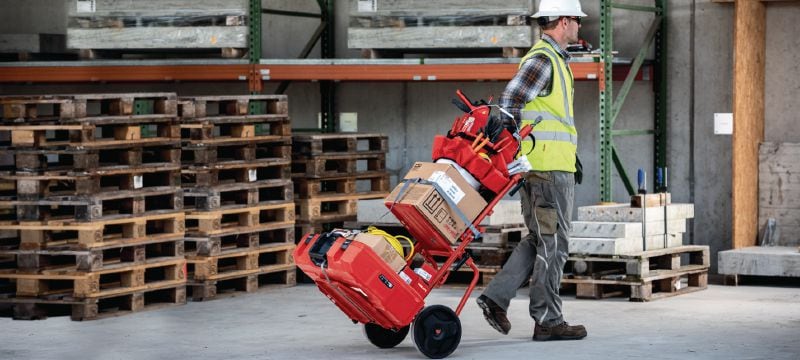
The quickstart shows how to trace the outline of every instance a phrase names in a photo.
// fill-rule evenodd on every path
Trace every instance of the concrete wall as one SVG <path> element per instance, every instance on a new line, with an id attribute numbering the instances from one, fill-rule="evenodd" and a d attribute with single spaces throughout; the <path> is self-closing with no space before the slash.
<path id="1" fill-rule="evenodd" d="M 696 211 L 690 243 L 712 245 L 712 251 L 729 248 L 731 240 L 731 136 L 713 134 L 713 113 L 732 111 L 732 86 L 733 4 L 713 3 L 709 0 L 668 1 L 669 36 L 667 40 L 670 81 L 667 97 L 669 128 L 668 152 L 670 169 L 669 178 L 674 202 L 695 202 Z M 387 167 L 396 175 L 402 175 L 414 161 L 430 159 L 430 138 L 445 131 L 459 112 L 449 101 L 458 87 L 474 98 L 501 95 L 505 82 L 370 83 L 370 82 L 339 83 L 337 101 L 338 112 L 358 112 L 359 131 L 388 133 L 390 137 L 390 150 Z M 800 142 L 798 120 L 800 80 L 796 59 L 800 52 L 796 21 L 800 8 L 796 3 L 769 3 L 767 14 L 766 140 Z M 580 136 L 579 151 L 585 165 L 585 181 L 576 190 L 576 206 L 595 204 L 599 199 L 598 136 L 598 91 L 596 82 L 579 82 L 576 86 L 575 112 Z M 57 32 L 64 29 L 62 0 L 5 0 L 0 3 L 0 32 Z M 116 91 L 177 91 L 180 95 L 246 93 L 246 84 L 97 84 L 48 86 L 0 85 L 0 93 L 85 92 Z M 319 23 L 316 19 L 264 15 L 262 45 L 264 58 L 295 58 Z M 654 100 L 650 81 L 635 83 L 615 128 L 652 128 Z M 614 10 L 615 46 L 622 57 L 633 57 L 653 15 Z M 293 83 L 289 88 L 291 116 L 296 127 L 316 127 L 320 99 L 317 83 Z M 639 168 L 652 169 L 653 153 L 652 136 L 617 138 L 618 151 L 631 175 Z M 345 1 L 336 1 L 336 50 L 338 57 L 359 58 L 360 51 L 346 48 L 347 13 Z M 583 1 L 584 9 L 590 16 L 584 23 L 581 35 L 595 46 L 599 45 L 599 4 L 595 1 Z M 313 12 L 319 11 L 315 1 L 295 1 L 263 0 L 265 8 Z M 624 189 L 617 176 L 614 186 L 615 201 L 626 201 Z M 651 5 L 652 1 L 638 0 L 625 3 Z M 315 46 L 310 57 L 319 57 L 319 46 Z M 278 84 L 268 84 L 266 91 L 271 92 Z M 716 256 L 711 257 L 715 269 Z M 622 83 L 613 83 L 618 90 Z"/>

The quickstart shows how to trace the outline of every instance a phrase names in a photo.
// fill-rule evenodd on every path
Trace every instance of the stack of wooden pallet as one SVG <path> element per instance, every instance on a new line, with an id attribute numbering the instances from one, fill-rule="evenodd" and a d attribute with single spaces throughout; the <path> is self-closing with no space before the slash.
<path id="1" fill-rule="evenodd" d="M 475 240 L 467 247 L 480 272 L 479 284 L 487 285 L 499 271 L 519 241 L 528 234 L 520 209 L 520 204 L 518 200 L 501 200 L 494 208 L 493 213 L 482 221 L 480 227 L 482 234 L 480 238 Z M 395 235 L 411 236 L 408 232 L 394 215 L 390 213 L 384 204 L 384 199 L 378 200 L 359 200 L 357 221 L 346 224 L 345 228 L 360 229 L 365 229 L 372 225 Z M 446 283 L 451 284 L 469 284 L 472 279 L 472 270 L 464 265 L 458 272 L 451 273 Z"/>
<path id="2" fill-rule="evenodd" d="M 633 207 L 629 205 L 606 205 L 579 207 L 578 220 L 573 222 L 569 247 L 570 253 L 562 283 L 576 285 L 577 297 L 600 298 L 617 295 L 629 296 L 631 301 L 646 301 L 701 290 L 707 288 L 707 275 L 709 264 L 709 246 L 683 246 L 683 234 L 686 229 L 686 220 L 693 217 L 694 209 L 692 204 L 673 204 L 661 205 L 657 203 L 649 207 Z"/>
<path id="3" fill-rule="evenodd" d="M 180 135 L 175 94 L 156 93 L 10 97 L 0 98 L 2 121 L 0 128 L 0 148 L 8 157 L 0 175 L 0 205 L 2 217 L 0 224 L 0 257 L 4 258 L 0 275 L 8 292 L 0 295 L 0 302 L 13 303 L 15 318 L 32 319 L 67 312 L 76 320 L 87 320 L 160 306 L 186 303 L 185 279 L 183 197 L 180 182 Z"/>
<path id="4" fill-rule="evenodd" d="M 288 114 L 288 98 L 283 95 L 255 95 L 246 96 L 186 97 L 179 100 L 183 143 L 182 169 L 186 214 L 186 254 L 188 262 L 189 294 L 193 300 L 211 299 L 224 292 L 249 292 L 268 285 L 295 285 L 295 267 L 291 254 L 294 247 L 295 210 L 293 200 L 293 187 L 290 177 L 291 129 Z"/>
<path id="5" fill-rule="evenodd" d="M 452 54 L 457 51 L 474 53 L 480 51 L 495 51 L 504 55 L 518 57 L 530 48 L 537 39 L 536 33 L 538 28 L 529 24 L 528 19 L 532 12 L 533 4 L 532 0 L 428 1 L 350 0 L 350 21 L 348 29 L 348 48 L 364 49 L 366 56 L 376 57 L 400 53 L 427 53 L 444 51 Z"/>
<path id="6" fill-rule="evenodd" d="M 156 54 L 188 52 L 192 54 L 212 51 L 224 57 L 242 57 L 248 45 L 248 30 L 247 21 L 249 5 L 248 0 L 145 0 L 129 1 L 107 0 L 72 0 L 68 12 L 67 46 L 71 49 L 79 49 L 82 57 L 87 58 L 109 54 L 117 55 L 148 52 Z"/>
<path id="7" fill-rule="evenodd" d="M 301 236 L 308 233 L 326 231 L 343 226 L 345 221 L 356 221 L 358 199 L 384 198 L 389 192 L 389 176 L 385 166 L 388 147 L 388 138 L 381 134 L 352 134 L 333 134 L 293 135 L 292 176 L 295 183 L 296 206 L 298 217 L 296 236 Z"/>

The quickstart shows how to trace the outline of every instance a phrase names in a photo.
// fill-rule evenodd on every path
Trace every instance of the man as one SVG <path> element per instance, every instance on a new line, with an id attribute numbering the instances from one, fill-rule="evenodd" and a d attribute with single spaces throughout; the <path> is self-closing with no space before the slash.
<path id="1" fill-rule="evenodd" d="M 479 297 L 477 302 L 491 326 L 506 335 L 512 326 L 506 316 L 506 311 L 519 286 L 531 278 L 529 314 L 535 321 L 533 341 L 582 339 L 588 334 L 582 325 L 573 326 L 564 321 L 559 290 L 563 270 L 568 254 L 568 235 L 571 225 L 577 155 L 577 134 L 573 117 L 573 77 L 568 64 L 570 56 L 565 50 L 568 44 L 577 42 L 581 19 L 587 15 L 582 12 L 579 0 L 542 0 L 535 17 L 543 32 L 542 39 L 522 58 L 518 72 L 509 83 L 501 97 L 499 104 L 524 124 L 534 124 L 535 143 L 529 139 L 522 142 L 522 155 L 526 156 L 534 169 L 525 176 L 526 182 L 520 192 L 523 214 L 530 233 L 518 245 L 503 268 Z"/>

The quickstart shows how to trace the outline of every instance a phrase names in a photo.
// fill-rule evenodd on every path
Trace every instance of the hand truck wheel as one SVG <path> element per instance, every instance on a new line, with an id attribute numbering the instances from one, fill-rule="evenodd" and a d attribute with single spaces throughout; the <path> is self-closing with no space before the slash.
<path id="1" fill-rule="evenodd" d="M 390 329 L 386 329 L 374 323 L 366 323 L 363 328 L 365 335 L 370 342 L 377 347 L 386 349 L 395 347 L 405 339 L 409 331 L 410 326 L 406 326 L 396 331 Z"/>
<path id="2" fill-rule="evenodd" d="M 429 358 L 436 359 L 444 358 L 450 355 L 458 346 L 460 342 L 462 332 L 460 320 L 453 310 L 443 305 L 434 305 L 426 307 L 421 311 L 413 322 L 412 331 L 412 336 L 416 346 L 421 353 Z"/>

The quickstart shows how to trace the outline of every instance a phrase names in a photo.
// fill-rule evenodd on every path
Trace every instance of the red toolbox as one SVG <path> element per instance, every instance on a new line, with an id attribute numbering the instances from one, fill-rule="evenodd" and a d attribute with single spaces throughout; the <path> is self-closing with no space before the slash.
<path id="1" fill-rule="evenodd" d="M 400 274 L 407 279 L 414 279 L 405 272 L 397 273 L 379 256 L 370 248 L 364 244 L 347 238 L 336 232 L 321 234 L 310 234 L 300 241 L 296 253 L 308 253 L 309 256 L 296 257 L 295 262 L 308 276 L 315 280 L 321 291 L 353 321 L 363 323 L 377 323 L 388 325 L 397 331 L 411 323 L 415 315 L 423 308 L 426 288 L 412 287 L 412 282 L 403 279 Z"/>

